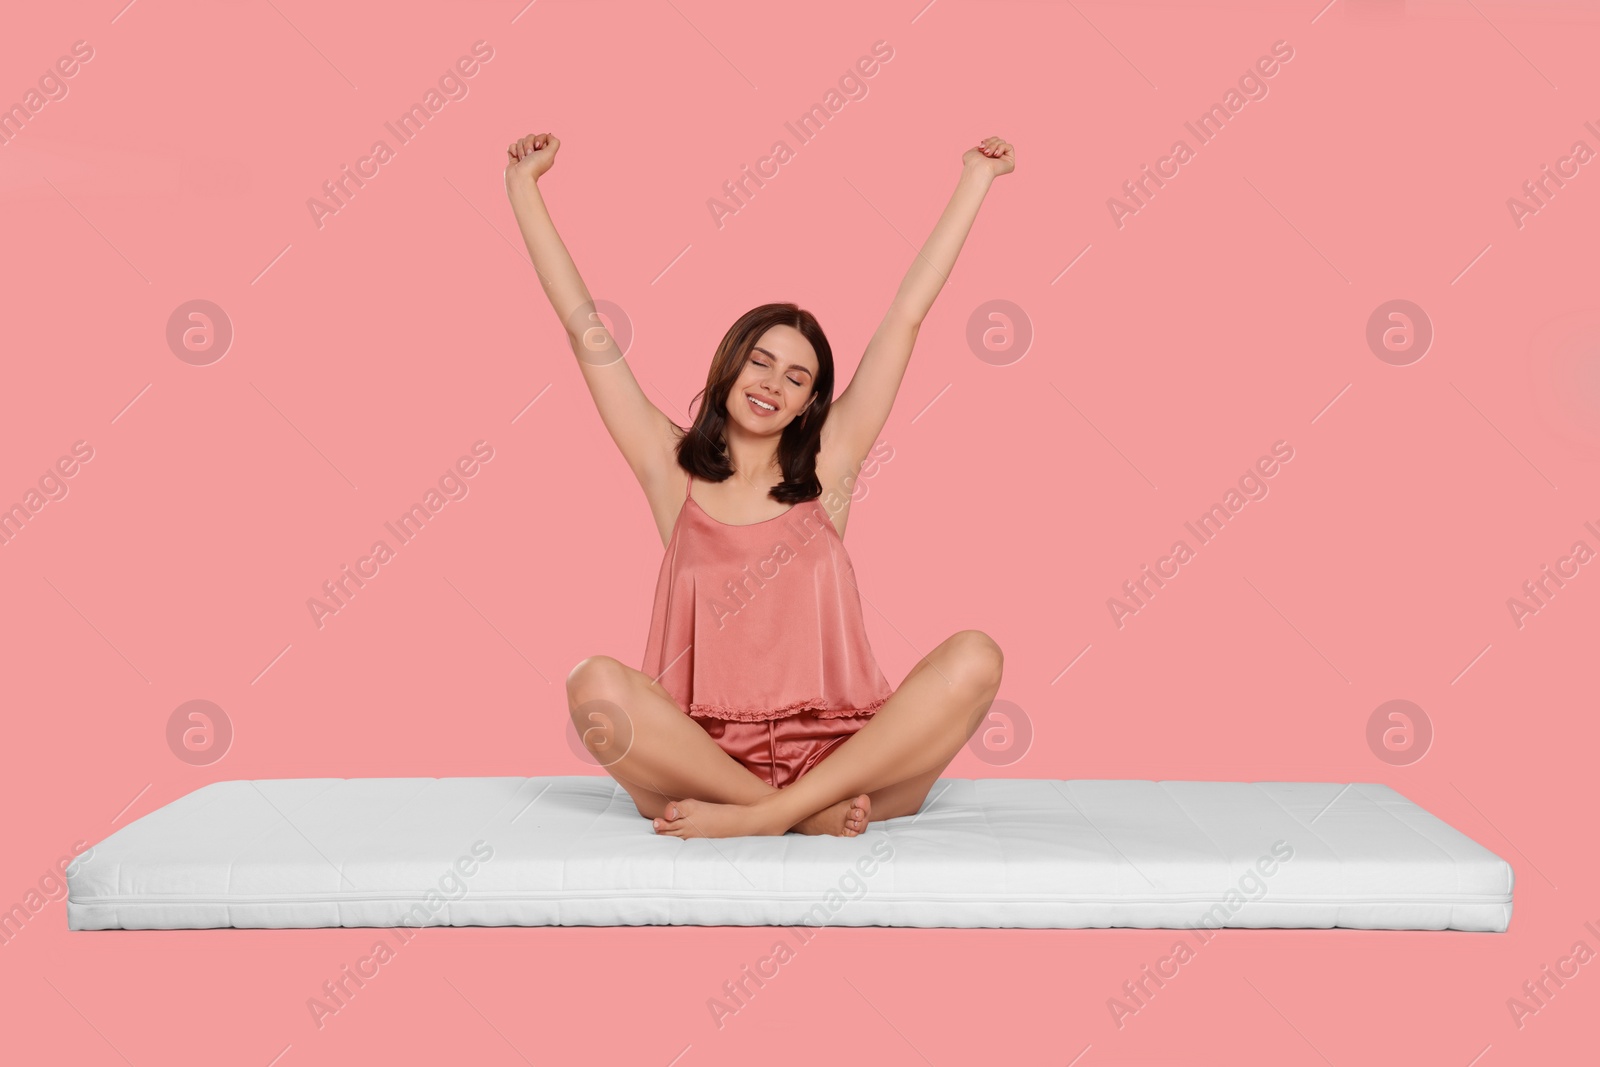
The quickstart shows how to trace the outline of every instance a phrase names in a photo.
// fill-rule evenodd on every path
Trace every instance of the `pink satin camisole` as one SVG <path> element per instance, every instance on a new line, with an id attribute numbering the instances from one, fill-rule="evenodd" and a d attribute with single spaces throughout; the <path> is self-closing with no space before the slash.
<path id="1" fill-rule="evenodd" d="M 805 502 L 763 522 L 733 526 L 711 518 L 692 497 L 692 475 L 665 551 L 658 579 L 642 671 L 660 683 L 686 713 L 695 718 L 758 722 L 787 718 L 808 711 L 820 718 L 870 715 L 893 694 L 868 643 L 853 567 L 842 540 L 820 499 Z"/>

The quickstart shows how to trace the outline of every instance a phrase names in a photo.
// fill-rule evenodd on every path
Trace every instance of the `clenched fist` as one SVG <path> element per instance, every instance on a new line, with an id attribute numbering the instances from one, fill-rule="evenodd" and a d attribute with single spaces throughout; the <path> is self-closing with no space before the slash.
<path id="1" fill-rule="evenodd" d="M 523 182 L 534 182 L 551 168 L 560 145 L 558 138 L 547 132 L 528 135 L 510 144 L 507 150 L 508 158 L 504 176 L 508 185 Z"/>

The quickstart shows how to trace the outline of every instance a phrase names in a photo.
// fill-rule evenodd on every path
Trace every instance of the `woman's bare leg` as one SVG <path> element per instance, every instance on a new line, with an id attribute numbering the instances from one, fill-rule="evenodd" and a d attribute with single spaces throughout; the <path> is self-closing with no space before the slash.
<path id="1" fill-rule="evenodd" d="M 723 803 L 748 804 L 778 791 L 728 755 L 699 724 L 683 713 L 663 687 L 647 675 L 608 656 L 592 656 L 580 662 L 567 676 L 569 711 L 583 743 L 633 799 L 642 816 L 656 819 L 669 802 L 692 796 Z M 870 801 L 864 795 L 830 801 L 792 827 L 802 833 L 854 834 L 866 830 Z"/>
<path id="2" fill-rule="evenodd" d="M 981 723 L 999 689 L 1004 661 L 999 645 L 981 631 L 965 630 L 951 636 L 921 660 L 870 721 L 803 777 L 786 788 L 749 801 L 719 801 L 691 797 L 669 803 L 665 809 L 666 824 L 657 831 L 683 837 L 781 834 L 812 812 L 860 793 L 872 794 L 911 780 L 933 782 Z M 895 817 L 875 804 L 874 814 L 881 818 Z M 908 790 L 900 789 L 902 805 Z"/>
<path id="3" fill-rule="evenodd" d="M 870 821 L 879 821 L 918 813 L 932 787 L 942 772 L 942 767 L 868 793 L 870 800 Z"/>

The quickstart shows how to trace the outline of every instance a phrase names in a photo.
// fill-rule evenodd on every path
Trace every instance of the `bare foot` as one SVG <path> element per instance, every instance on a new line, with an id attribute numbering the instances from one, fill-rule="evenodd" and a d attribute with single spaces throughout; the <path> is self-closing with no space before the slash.
<path id="1" fill-rule="evenodd" d="M 848 798 L 810 816 L 792 828 L 793 832 L 809 835 L 855 836 L 865 831 L 870 818 L 870 795 L 862 794 L 854 798 Z"/>
<path id="2" fill-rule="evenodd" d="M 769 809 L 759 803 L 746 805 L 716 803 L 688 798 L 667 803 L 662 816 L 651 821 L 656 834 L 688 838 L 697 837 L 774 836 L 783 834 L 786 829 L 773 823 Z"/>

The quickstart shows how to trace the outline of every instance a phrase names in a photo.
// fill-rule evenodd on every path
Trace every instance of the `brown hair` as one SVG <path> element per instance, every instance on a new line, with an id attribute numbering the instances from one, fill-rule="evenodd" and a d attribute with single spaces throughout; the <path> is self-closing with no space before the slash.
<path id="1" fill-rule="evenodd" d="M 713 356 L 705 386 L 694 398 L 702 401 L 692 424 L 676 446 L 679 465 L 697 478 L 720 483 L 734 473 L 725 448 L 726 402 L 753 349 L 764 333 L 774 326 L 787 325 L 799 331 L 812 346 L 819 362 L 809 406 L 782 430 L 777 457 L 785 479 L 768 492 L 772 499 L 793 505 L 821 496 L 821 485 L 815 470 L 821 432 L 832 400 L 834 371 L 831 348 L 815 316 L 793 303 L 772 303 L 759 306 L 743 314 L 727 331 Z"/>

